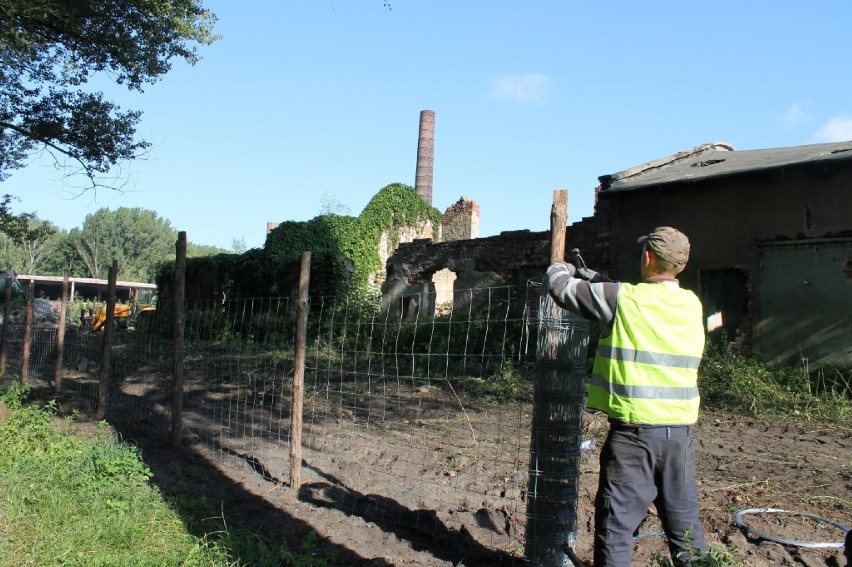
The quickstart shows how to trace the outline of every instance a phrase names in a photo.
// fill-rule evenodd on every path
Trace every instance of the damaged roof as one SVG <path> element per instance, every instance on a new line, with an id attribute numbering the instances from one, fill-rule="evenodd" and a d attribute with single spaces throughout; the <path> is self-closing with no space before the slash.
<path id="1" fill-rule="evenodd" d="M 713 177 L 768 170 L 794 165 L 845 160 L 852 160 L 852 141 L 770 149 L 735 151 L 731 145 L 720 142 L 709 143 L 684 152 L 650 162 L 613 174 L 599 177 L 603 191 L 622 191 L 670 183 L 696 181 Z"/>

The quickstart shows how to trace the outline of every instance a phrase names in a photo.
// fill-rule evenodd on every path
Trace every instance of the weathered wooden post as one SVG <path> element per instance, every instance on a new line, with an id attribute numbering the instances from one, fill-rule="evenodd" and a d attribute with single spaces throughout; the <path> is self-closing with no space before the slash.
<path id="1" fill-rule="evenodd" d="M 174 340 L 172 396 L 172 426 L 171 445 L 180 446 L 182 439 L 183 384 L 184 380 L 184 348 L 185 316 L 185 283 L 187 238 L 186 232 L 181 231 L 176 242 L 176 257 L 174 277 L 174 319 L 173 336 Z"/>
<path id="2" fill-rule="evenodd" d="M 103 336 L 99 380 L 99 389 L 96 417 L 99 421 L 105 418 L 107 409 L 108 388 L 111 371 L 112 340 L 115 326 L 114 314 L 116 299 L 116 285 L 118 265 L 117 260 L 113 260 L 108 275 L 105 321 L 103 328 Z"/>
<path id="3" fill-rule="evenodd" d="M 311 254 L 308 250 L 302 253 L 301 260 L 299 284 L 299 297 L 297 305 L 297 315 L 295 339 L 295 351 L 292 396 L 289 455 L 290 463 L 290 487 L 294 490 L 298 490 L 301 484 L 301 473 L 302 451 L 301 445 L 302 433 L 302 421 L 307 333 L 308 307 L 308 294 L 310 278 Z"/>
<path id="4" fill-rule="evenodd" d="M 4 306 L 2 330 L 0 330 L 0 376 L 4 376 L 6 367 L 6 348 L 8 337 L 9 318 L 12 290 L 12 282 L 7 279 L 4 294 Z"/>
<path id="5" fill-rule="evenodd" d="M 68 299 L 69 272 L 65 270 L 61 291 L 59 319 L 57 330 L 56 355 L 54 378 L 54 393 L 58 395 L 61 391 L 61 386 L 63 362 L 64 342 L 65 334 L 66 314 Z"/>
<path id="6" fill-rule="evenodd" d="M 33 312 L 34 280 L 29 280 L 28 291 L 26 300 L 22 347 L 21 369 L 20 382 L 22 387 L 27 384 L 29 371 L 32 338 Z"/>
<path id="7" fill-rule="evenodd" d="M 525 554 L 532 564 L 541 567 L 578 565 L 574 551 L 577 529 L 577 500 L 579 495 L 581 420 L 585 400 L 584 385 L 589 328 L 588 322 L 558 307 L 548 295 L 545 282 L 540 299 L 536 375 L 531 437 Z M 565 234 L 567 222 L 567 190 L 555 191 L 551 215 L 551 262 L 565 260 Z"/>

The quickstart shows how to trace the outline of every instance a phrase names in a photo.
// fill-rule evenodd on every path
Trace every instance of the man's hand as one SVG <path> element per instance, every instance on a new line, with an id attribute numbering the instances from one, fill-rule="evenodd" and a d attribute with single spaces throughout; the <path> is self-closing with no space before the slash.
<path id="1" fill-rule="evenodd" d="M 569 277 L 573 277 L 577 271 L 576 267 L 566 262 L 559 261 L 550 265 L 547 271 L 547 276 L 552 280 L 561 275 L 568 275 Z"/>
<path id="2" fill-rule="evenodd" d="M 585 280 L 591 283 L 608 282 L 613 282 L 610 278 L 588 268 L 583 267 L 576 270 L 576 278 Z"/>
<path id="3" fill-rule="evenodd" d="M 580 267 L 582 268 L 577 269 L 575 277 L 585 280 L 589 281 L 593 281 L 600 275 L 595 271 L 584 267 Z"/>

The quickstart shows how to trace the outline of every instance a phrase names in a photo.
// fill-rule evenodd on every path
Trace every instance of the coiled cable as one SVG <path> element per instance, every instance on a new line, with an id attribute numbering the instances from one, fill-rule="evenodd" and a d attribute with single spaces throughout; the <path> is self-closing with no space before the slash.
<path id="1" fill-rule="evenodd" d="M 831 525 L 845 532 L 849 532 L 850 528 L 836 521 L 808 513 L 798 512 L 789 510 L 772 508 L 748 508 L 737 511 L 734 515 L 734 521 L 737 526 L 754 536 L 763 539 L 787 545 L 808 548 L 844 548 L 844 542 L 815 542 L 801 541 L 785 539 L 775 535 L 766 533 L 751 527 L 742 520 L 743 516 L 751 514 L 761 514 L 770 513 L 794 515 L 808 518 L 816 522 Z"/>

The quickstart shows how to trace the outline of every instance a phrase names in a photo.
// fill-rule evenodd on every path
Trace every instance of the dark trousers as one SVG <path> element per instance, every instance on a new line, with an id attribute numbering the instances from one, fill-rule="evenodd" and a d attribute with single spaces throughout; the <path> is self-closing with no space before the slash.
<path id="1" fill-rule="evenodd" d="M 698 491 L 695 476 L 695 463 L 691 426 L 634 426 L 613 422 L 601 453 L 599 487 L 595 502 L 594 567 L 630 567 L 634 534 L 652 503 L 656 508 L 667 536 L 673 563 L 676 567 L 689 566 L 690 549 L 706 550 L 704 533 L 699 517 Z"/>

